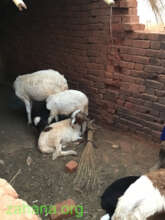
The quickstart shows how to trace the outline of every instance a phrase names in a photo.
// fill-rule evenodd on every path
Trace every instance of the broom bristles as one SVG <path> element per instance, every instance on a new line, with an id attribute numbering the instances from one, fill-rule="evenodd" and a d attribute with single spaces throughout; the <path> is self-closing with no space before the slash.
<path id="1" fill-rule="evenodd" d="M 88 142 L 82 154 L 78 168 L 76 177 L 74 181 L 74 184 L 78 185 L 76 186 L 78 187 L 82 189 L 82 188 L 88 191 L 88 190 L 92 190 L 96 187 L 98 183 L 98 179 L 96 167 L 95 162 L 96 156 L 95 151 L 91 142 Z"/>

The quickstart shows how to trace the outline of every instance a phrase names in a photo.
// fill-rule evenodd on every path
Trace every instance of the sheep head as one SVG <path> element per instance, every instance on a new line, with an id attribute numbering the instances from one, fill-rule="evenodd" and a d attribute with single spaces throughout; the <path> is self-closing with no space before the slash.
<path id="1" fill-rule="evenodd" d="M 83 123 L 84 122 L 90 120 L 88 119 L 86 114 L 80 110 L 77 110 L 73 112 L 71 116 L 71 126 L 73 127 L 74 124 L 77 124 L 82 125 Z"/>

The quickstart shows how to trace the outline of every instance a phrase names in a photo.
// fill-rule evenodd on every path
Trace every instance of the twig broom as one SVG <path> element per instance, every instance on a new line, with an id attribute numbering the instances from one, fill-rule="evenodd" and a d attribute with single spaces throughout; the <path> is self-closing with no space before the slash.
<path id="1" fill-rule="evenodd" d="M 93 121 L 89 121 L 88 124 L 87 143 L 83 152 L 81 156 L 77 172 L 76 176 L 74 180 L 74 184 L 78 187 L 77 188 L 86 190 L 86 191 L 90 190 L 94 190 L 98 183 L 98 178 L 96 166 L 95 161 L 96 163 L 96 154 L 93 142 L 93 138 L 95 129 L 93 125 Z"/>

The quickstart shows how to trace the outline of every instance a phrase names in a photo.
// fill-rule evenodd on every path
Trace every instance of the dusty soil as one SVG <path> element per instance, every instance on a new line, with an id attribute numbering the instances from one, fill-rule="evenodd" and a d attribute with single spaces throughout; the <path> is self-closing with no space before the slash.
<path id="1" fill-rule="evenodd" d="M 22 172 L 16 177 L 12 184 L 19 194 L 21 198 L 26 200 L 31 205 L 51 205 L 69 198 L 75 199 L 77 205 L 83 205 L 83 216 L 78 219 L 89 220 L 99 220 L 104 213 L 100 206 L 100 196 L 108 185 L 118 178 L 130 175 L 140 175 L 148 171 L 151 166 L 153 166 L 158 157 L 159 145 L 138 136 L 113 129 L 107 129 L 99 128 L 95 135 L 95 142 L 98 148 L 96 149 L 97 157 L 96 163 L 99 175 L 100 183 L 96 189 L 89 193 L 84 192 L 82 193 L 75 191 L 75 187 L 73 183 L 76 173 L 70 174 L 65 171 L 65 164 L 72 159 L 79 161 L 82 152 L 84 148 L 83 144 L 77 147 L 78 156 L 68 156 L 59 158 L 53 162 L 50 155 L 42 154 L 37 150 L 36 134 L 32 128 L 27 125 L 26 116 L 24 106 L 14 95 L 12 89 L 5 87 L 0 90 L 1 109 L 0 107 L 0 160 L 4 161 L 4 165 L 1 161 L 0 166 L 0 177 L 10 181 L 20 168 Z M 33 160 L 29 166 L 26 161 L 29 156 Z M 119 145 L 119 148 L 113 148 L 111 143 Z M 49 219 L 48 216 L 42 216 L 43 219 Z M 69 219 L 77 219 L 78 217 L 72 217 Z"/>

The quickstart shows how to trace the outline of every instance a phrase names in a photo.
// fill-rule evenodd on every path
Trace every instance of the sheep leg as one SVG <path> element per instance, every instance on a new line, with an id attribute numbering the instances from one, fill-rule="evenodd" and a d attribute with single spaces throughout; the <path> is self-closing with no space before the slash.
<path id="1" fill-rule="evenodd" d="M 77 155 L 77 152 L 72 150 L 67 150 L 69 151 L 61 151 L 61 156 L 73 155 Z"/>
<path id="2" fill-rule="evenodd" d="M 59 116 L 57 114 L 55 117 L 56 122 L 59 121 Z"/>
<path id="3" fill-rule="evenodd" d="M 63 147 L 60 143 L 57 147 L 56 146 L 52 156 L 52 160 L 54 160 L 58 157 L 61 156 L 62 148 Z"/>
<path id="4" fill-rule="evenodd" d="M 83 137 L 79 137 L 75 140 L 78 141 L 83 139 Z"/>
<path id="5" fill-rule="evenodd" d="M 28 119 L 28 124 L 31 124 L 32 122 L 31 115 L 32 103 L 28 100 L 24 100 L 25 105 Z"/>
<path id="6" fill-rule="evenodd" d="M 57 157 L 62 156 L 73 155 L 77 155 L 77 152 L 72 150 L 64 151 L 60 150 L 62 151 L 56 151 L 58 150 L 54 151 L 52 156 L 52 160 L 55 160 Z"/>
<path id="7" fill-rule="evenodd" d="M 48 119 L 48 124 L 49 124 L 53 121 L 54 117 L 56 122 L 60 120 L 59 119 L 58 115 L 54 116 L 55 115 L 50 115 Z"/>

